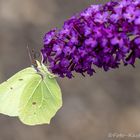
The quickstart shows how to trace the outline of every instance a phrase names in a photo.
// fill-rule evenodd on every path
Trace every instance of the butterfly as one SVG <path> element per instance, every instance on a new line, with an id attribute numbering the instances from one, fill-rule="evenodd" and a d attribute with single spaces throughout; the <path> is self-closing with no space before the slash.
<path id="1" fill-rule="evenodd" d="M 33 63 L 31 67 L 26 68 L 20 71 L 6 81 L 1 84 L 0 85 L 0 113 L 10 116 L 17 117 L 25 124 L 30 125 L 49 124 L 52 118 L 61 107 L 62 105 L 62 97 L 61 90 L 55 78 L 56 76 L 49 72 L 49 71 L 45 65 L 36 60 L 32 60 Z M 31 55 L 29 59 L 32 59 Z"/>

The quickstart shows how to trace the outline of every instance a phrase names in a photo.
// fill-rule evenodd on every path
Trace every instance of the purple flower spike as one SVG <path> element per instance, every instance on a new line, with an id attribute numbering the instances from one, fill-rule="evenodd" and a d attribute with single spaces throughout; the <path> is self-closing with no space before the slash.
<path id="1" fill-rule="evenodd" d="M 113 0 L 103 5 L 92 5 L 88 8 L 82 12 L 74 16 L 66 21 L 65 22 L 62 29 L 58 30 L 54 29 L 50 31 L 45 35 L 44 40 L 44 47 L 41 51 L 43 56 L 43 62 L 48 64 L 51 70 L 54 74 L 58 74 L 60 77 L 64 77 L 73 78 L 73 71 L 80 73 L 84 76 L 86 73 L 91 76 L 95 73 L 94 66 L 98 67 L 108 71 L 109 69 L 113 69 L 118 68 L 121 62 L 125 65 L 129 64 L 134 65 L 136 58 L 140 58 L 140 0 Z"/>

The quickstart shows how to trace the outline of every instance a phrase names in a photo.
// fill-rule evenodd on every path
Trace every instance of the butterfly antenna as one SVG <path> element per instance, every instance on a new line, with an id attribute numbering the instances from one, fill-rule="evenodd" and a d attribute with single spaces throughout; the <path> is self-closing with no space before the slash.
<path id="1" fill-rule="evenodd" d="M 43 65 L 43 55 L 40 51 L 41 58 L 41 62 Z"/>
<path id="2" fill-rule="evenodd" d="M 33 62 L 31 52 L 27 43 L 27 47 L 28 55 L 30 60 L 31 66 L 32 64 L 32 60 Z"/>
<path id="3" fill-rule="evenodd" d="M 34 51 L 33 50 L 31 51 L 27 43 L 27 48 L 30 61 L 33 68 L 39 73 L 40 73 L 40 70 L 38 69 L 38 65 L 35 59 L 34 60 L 35 54 L 33 56 Z"/>

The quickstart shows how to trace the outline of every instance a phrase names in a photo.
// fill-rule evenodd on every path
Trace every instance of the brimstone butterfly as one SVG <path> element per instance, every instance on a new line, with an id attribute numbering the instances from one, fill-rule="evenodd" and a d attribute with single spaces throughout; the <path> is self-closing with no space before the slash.
<path id="1" fill-rule="evenodd" d="M 49 72 L 45 65 L 37 61 L 36 62 L 36 67 L 30 67 L 23 70 L 19 72 L 6 81 L 4 83 L 0 84 L 0 113 L 2 113 L 11 116 L 18 116 L 21 121 L 25 124 L 30 125 L 45 124 L 45 123 L 49 124 L 51 119 L 62 105 L 62 100 L 61 91 L 57 82 L 54 75 Z"/>

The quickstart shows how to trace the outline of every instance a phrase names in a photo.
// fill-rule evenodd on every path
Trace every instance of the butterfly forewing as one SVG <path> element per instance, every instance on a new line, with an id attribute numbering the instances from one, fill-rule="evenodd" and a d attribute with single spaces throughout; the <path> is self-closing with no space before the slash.
<path id="1" fill-rule="evenodd" d="M 26 88 L 23 93 L 21 99 L 20 110 L 20 114 L 19 116 L 22 122 L 26 124 L 31 125 L 42 124 L 47 123 L 49 124 L 51 119 L 56 113 L 58 109 L 62 106 L 61 94 L 56 90 L 55 91 L 56 93 L 51 89 L 53 87 L 48 88 L 49 86 L 48 82 L 49 82 L 46 77 L 47 75 L 42 79 L 41 75 L 40 78 L 31 81 L 30 85 L 26 86 Z M 55 90 L 56 89 L 56 84 L 55 82 L 53 86 Z M 55 94 L 58 94 L 59 96 L 57 97 L 56 98 Z M 60 93 L 60 89 L 57 87 L 59 90 Z M 56 79 L 52 80 L 55 81 L 55 80 Z"/>

